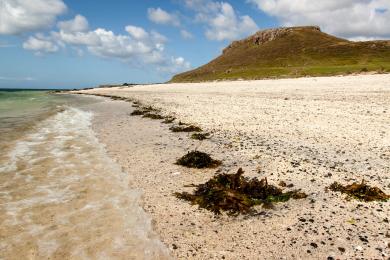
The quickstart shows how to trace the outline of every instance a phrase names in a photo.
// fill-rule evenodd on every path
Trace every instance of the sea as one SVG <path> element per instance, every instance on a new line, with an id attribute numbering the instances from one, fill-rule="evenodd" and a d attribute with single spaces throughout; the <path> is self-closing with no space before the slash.
<path id="1" fill-rule="evenodd" d="M 88 108 L 102 99 L 68 94 L 55 94 L 49 91 L 25 90 L 0 90 L 0 259 L 169 259 L 168 251 L 153 232 L 150 218 L 141 207 L 141 191 L 131 188 L 131 179 L 107 154 L 104 147 L 97 138 L 91 126 L 94 115 Z"/>

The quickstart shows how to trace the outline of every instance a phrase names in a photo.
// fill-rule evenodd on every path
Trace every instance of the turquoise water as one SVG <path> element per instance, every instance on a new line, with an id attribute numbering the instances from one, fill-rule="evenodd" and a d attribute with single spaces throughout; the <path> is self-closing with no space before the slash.
<path id="1" fill-rule="evenodd" d="M 99 104 L 102 99 L 74 95 L 54 94 L 44 91 L 0 91 L 0 259 L 165 259 L 169 257 L 166 248 L 153 234 L 150 219 L 140 206 L 140 191 L 130 187 L 131 176 L 123 172 L 119 166 L 107 156 L 105 149 L 96 137 L 92 127 L 93 113 L 91 107 Z"/>
<path id="2" fill-rule="evenodd" d="M 20 90 L 0 90 L 0 147 L 6 143 L 16 139 L 32 128 L 37 123 L 54 114 L 57 113 L 66 106 L 81 106 L 91 101 L 72 95 L 60 95 L 52 94 L 48 91 Z"/>

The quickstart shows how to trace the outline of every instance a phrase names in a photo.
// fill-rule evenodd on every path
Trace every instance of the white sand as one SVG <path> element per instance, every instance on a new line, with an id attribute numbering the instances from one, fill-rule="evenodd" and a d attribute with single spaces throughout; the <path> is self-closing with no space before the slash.
<path id="1" fill-rule="evenodd" d="M 98 113 L 94 127 L 110 153 L 134 179 L 133 186 L 145 190 L 144 207 L 154 220 L 155 229 L 165 244 L 171 248 L 173 256 L 182 259 L 194 258 L 203 259 L 274 259 L 325 259 L 330 256 L 341 259 L 348 259 L 357 257 L 385 259 L 390 255 L 389 203 L 347 201 L 344 195 L 325 191 L 325 187 L 335 181 L 347 183 L 364 179 L 390 193 L 390 75 L 367 75 L 361 76 L 230 82 L 187 84 L 167 84 L 122 88 L 96 89 L 81 92 L 128 97 L 161 108 L 165 114 L 173 115 L 185 122 L 195 123 L 213 134 L 212 139 L 201 144 L 189 139 L 187 134 L 174 134 L 158 121 L 127 116 L 132 109 L 129 103 L 120 101 L 108 101 L 92 109 Z M 220 170 L 224 172 L 234 172 L 242 166 L 248 176 L 268 177 L 268 181 L 276 184 L 282 179 L 309 194 L 309 198 L 276 205 L 275 210 L 263 210 L 259 216 L 231 218 L 224 216 L 216 219 L 211 213 L 176 199 L 171 193 L 191 189 L 182 187 L 186 184 L 203 183 L 215 174 L 215 170 L 190 170 L 174 165 L 175 160 L 194 147 L 210 153 L 225 163 Z"/>

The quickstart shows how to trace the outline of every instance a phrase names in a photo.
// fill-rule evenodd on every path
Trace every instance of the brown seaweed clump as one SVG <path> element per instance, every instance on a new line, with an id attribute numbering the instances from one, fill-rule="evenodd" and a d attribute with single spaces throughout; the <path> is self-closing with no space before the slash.
<path id="1" fill-rule="evenodd" d="M 175 119 L 176 118 L 172 117 L 168 116 L 169 117 L 165 117 L 163 121 L 162 122 L 162 123 L 167 124 L 173 123 Z"/>
<path id="2" fill-rule="evenodd" d="M 134 116 L 144 115 L 144 117 L 148 117 L 153 119 L 154 115 L 156 115 L 159 110 L 154 108 L 150 106 L 146 107 L 139 107 L 139 108 L 134 110 L 134 111 L 129 115 Z M 163 117 L 159 118 L 157 119 L 162 119 Z M 146 116 L 147 114 L 151 114 L 147 116 Z"/>
<path id="3" fill-rule="evenodd" d="M 200 132 L 203 130 L 200 127 L 192 125 L 188 125 L 184 124 L 180 125 L 179 123 L 179 125 L 170 127 L 169 129 L 173 132 Z"/>
<path id="4" fill-rule="evenodd" d="M 200 140 L 204 140 L 209 138 L 207 137 L 211 134 L 207 133 L 194 133 L 191 135 L 191 139 Z"/>
<path id="5" fill-rule="evenodd" d="M 158 120 L 163 119 L 164 117 L 156 113 L 152 113 L 148 112 L 150 113 L 146 113 L 142 116 L 145 118 L 149 118 L 151 119 Z"/>
<path id="6" fill-rule="evenodd" d="M 176 164 L 190 168 L 199 168 L 197 169 L 205 168 L 209 168 L 218 167 L 221 163 L 221 161 L 215 160 L 210 157 L 211 156 L 206 153 L 197 151 L 191 151 L 179 159 L 177 160 Z"/>
<path id="7" fill-rule="evenodd" d="M 109 98 L 112 98 L 110 99 L 115 100 L 128 101 L 128 99 L 124 97 L 116 96 L 109 96 Z"/>
<path id="8" fill-rule="evenodd" d="M 137 109 L 135 110 L 131 113 L 129 114 L 132 116 L 136 116 L 143 115 L 148 112 L 143 110 Z"/>
<path id="9" fill-rule="evenodd" d="M 144 106 L 143 105 L 142 110 L 149 112 L 157 112 L 160 110 L 151 106 Z"/>
<path id="10" fill-rule="evenodd" d="M 246 214 L 254 212 L 252 208 L 253 206 L 263 204 L 269 206 L 275 202 L 283 202 L 287 201 L 291 198 L 296 199 L 302 199 L 307 197 L 306 194 L 297 190 L 283 193 L 281 189 L 268 183 L 266 178 L 259 180 L 256 178 L 250 179 L 241 175 L 245 172 L 240 168 L 236 174 L 219 174 L 203 184 L 195 185 L 196 189 L 193 194 L 185 192 L 173 194 L 178 198 L 189 201 L 194 205 L 196 204 L 200 207 L 211 211 L 216 214 L 220 214 L 222 211 L 226 211 L 229 215 Z"/>
<path id="11" fill-rule="evenodd" d="M 348 197 L 367 202 L 378 201 L 386 201 L 390 199 L 390 195 L 385 194 L 382 190 L 377 187 L 372 187 L 366 184 L 366 183 L 363 179 L 361 183 L 356 183 L 356 182 L 352 184 L 344 186 L 339 183 L 335 182 L 329 186 L 329 189 L 333 191 L 344 193 L 348 195 Z"/>

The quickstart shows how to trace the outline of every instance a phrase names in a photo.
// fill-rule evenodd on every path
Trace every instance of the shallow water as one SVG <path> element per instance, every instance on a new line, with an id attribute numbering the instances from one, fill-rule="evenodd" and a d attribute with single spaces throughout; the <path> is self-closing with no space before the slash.
<path id="1" fill-rule="evenodd" d="M 58 259 L 162 259 L 168 256 L 166 249 L 160 241 L 154 236 L 149 218 L 139 205 L 141 193 L 128 187 L 132 180 L 106 155 L 104 148 L 98 141 L 91 128 L 92 113 L 77 106 L 69 106 L 69 102 L 62 103 L 55 101 L 55 105 L 58 109 L 46 114 L 35 113 L 43 120 L 34 123 L 26 122 L 30 127 L 22 127 L 22 123 L 18 125 L 22 129 L 12 136 L 17 138 L 9 141 L 10 145 L 0 154 L 0 259 L 39 259 L 43 258 Z M 27 115 L 19 112 L 23 116 Z"/>

